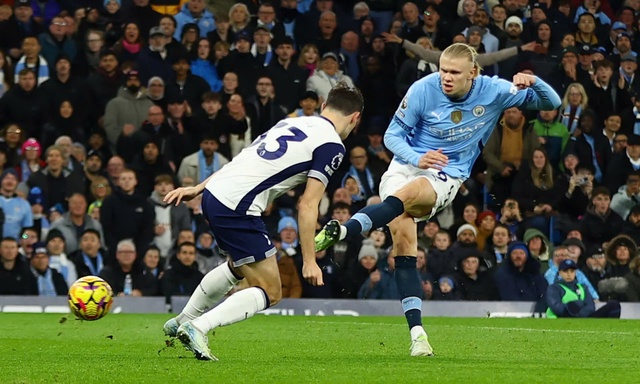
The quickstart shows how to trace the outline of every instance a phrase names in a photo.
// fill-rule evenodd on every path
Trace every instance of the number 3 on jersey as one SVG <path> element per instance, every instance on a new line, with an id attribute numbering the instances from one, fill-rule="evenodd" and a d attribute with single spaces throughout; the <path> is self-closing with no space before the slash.
<path id="1" fill-rule="evenodd" d="M 306 139 L 308 136 L 298 128 L 294 127 L 289 127 L 288 130 L 294 136 L 284 135 L 280 136 L 275 139 L 279 146 L 275 151 L 269 151 L 266 149 L 267 143 L 263 141 L 267 135 L 266 133 L 260 136 L 252 145 L 252 146 L 260 143 L 256 151 L 259 156 L 267 160 L 274 160 L 283 156 L 286 152 L 288 148 L 288 142 L 300 142 Z M 273 128 L 279 128 L 280 123 Z"/>

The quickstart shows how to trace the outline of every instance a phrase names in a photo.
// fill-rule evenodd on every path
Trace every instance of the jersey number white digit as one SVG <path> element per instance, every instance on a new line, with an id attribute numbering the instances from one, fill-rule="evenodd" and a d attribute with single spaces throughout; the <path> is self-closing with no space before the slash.
<path id="1" fill-rule="evenodd" d="M 262 141 L 266 138 L 266 134 L 261 135 L 252 145 L 252 146 L 260 143 L 256 151 L 259 156 L 265 159 L 270 160 L 274 160 L 279 158 L 283 156 L 286 152 L 288 148 L 288 142 L 300 142 L 306 139 L 308 136 L 303 132 L 299 129 L 295 127 L 289 127 L 287 130 L 293 134 L 293 136 L 284 135 L 279 137 L 275 139 L 279 146 L 275 151 L 268 151 L 266 148 L 266 143 Z M 274 127 L 277 128 L 278 126 Z"/>

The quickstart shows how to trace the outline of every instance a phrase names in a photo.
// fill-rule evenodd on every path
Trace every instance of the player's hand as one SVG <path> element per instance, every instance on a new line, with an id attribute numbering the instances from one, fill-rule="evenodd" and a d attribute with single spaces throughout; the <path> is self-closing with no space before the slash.
<path id="1" fill-rule="evenodd" d="M 441 148 L 436 151 L 429 151 L 422 156 L 419 161 L 418 167 L 422 169 L 431 169 L 442 170 L 448 163 L 448 157 L 442 153 L 443 151 Z"/>
<path id="2" fill-rule="evenodd" d="M 513 76 L 513 84 L 520 89 L 524 89 L 528 88 L 534 84 L 536 80 L 535 76 L 522 73 L 519 73 Z"/>
<path id="3" fill-rule="evenodd" d="M 163 199 L 164 202 L 170 204 L 174 201 L 177 207 L 182 201 L 190 201 L 196 197 L 202 192 L 198 186 L 193 187 L 181 187 L 169 192 Z"/>
<path id="4" fill-rule="evenodd" d="M 312 262 L 314 263 L 304 263 L 302 270 L 303 278 L 313 286 L 324 286 L 322 271 L 317 264 L 318 263 Z"/>

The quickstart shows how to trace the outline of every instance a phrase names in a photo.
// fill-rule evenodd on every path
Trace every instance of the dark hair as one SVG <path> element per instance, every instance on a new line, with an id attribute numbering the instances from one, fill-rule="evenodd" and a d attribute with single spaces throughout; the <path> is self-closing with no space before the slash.
<path id="1" fill-rule="evenodd" d="M 602 186 L 600 186 L 595 188 L 594 188 L 592 192 L 592 199 L 593 199 L 599 195 L 604 195 L 608 197 L 612 196 L 611 195 L 609 191 L 606 187 Z"/>
<path id="2" fill-rule="evenodd" d="M 18 242 L 15 238 L 6 236 L 4 237 L 3 237 L 1 241 L 0 242 L 1 243 L 5 243 L 3 242 L 9 241 L 13 242 L 17 244 Z"/>
<path id="3" fill-rule="evenodd" d="M 221 103 L 221 98 L 219 94 L 215 92 L 210 91 L 205 93 L 202 96 L 202 102 L 216 102 Z"/>
<path id="4" fill-rule="evenodd" d="M 172 15 L 168 14 L 165 14 L 160 17 L 159 22 L 163 20 L 164 19 L 170 19 L 172 21 L 174 28 L 177 28 L 177 23 L 175 19 Z"/>
<path id="5" fill-rule="evenodd" d="M 86 228 L 82 233 L 81 237 L 88 233 L 96 235 L 98 239 L 101 239 L 101 236 L 99 231 L 95 229 L 91 228 Z"/>
<path id="6" fill-rule="evenodd" d="M 609 68 L 613 70 L 615 69 L 613 62 L 607 59 L 604 59 L 594 63 L 595 68 L 596 72 L 598 69 L 602 67 Z M 589 13 L 584 13 L 587 14 Z"/>
<path id="7" fill-rule="evenodd" d="M 32 69 L 28 68 L 23 68 L 18 72 L 18 76 L 20 77 L 28 75 L 30 73 L 36 76 L 35 72 Z"/>
<path id="8" fill-rule="evenodd" d="M 195 243 L 191 242 L 184 242 L 180 244 L 179 244 L 177 248 L 177 253 L 179 253 L 181 252 L 183 248 L 187 246 L 192 247 L 195 249 L 197 248 Z"/>
<path id="9" fill-rule="evenodd" d="M 101 51 L 99 57 L 101 61 L 104 57 L 111 56 L 115 57 L 117 60 L 117 56 L 116 54 L 113 50 L 107 49 L 108 50 L 103 50 Z"/>
<path id="10" fill-rule="evenodd" d="M 358 112 L 362 112 L 364 107 L 364 101 L 360 90 L 354 87 L 350 87 L 344 82 L 339 82 L 330 91 L 326 101 L 326 107 L 341 113 L 346 116 Z"/>
<path id="11" fill-rule="evenodd" d="M 351 206 L 344 202 L 340 201 L 334 203 L 331 208 L 331 212 L 333 212 L 336 210 L 341 209 L 345 209 L 349 211 L 351 211 Z"/>

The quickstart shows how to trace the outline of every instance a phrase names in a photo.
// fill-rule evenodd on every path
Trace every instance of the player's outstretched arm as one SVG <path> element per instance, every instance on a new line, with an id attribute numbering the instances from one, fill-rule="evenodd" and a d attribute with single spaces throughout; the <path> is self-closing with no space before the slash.
<path id="1" fill-rule="evenodd" d="M 215 174 L 215 171 L 214 173 L 198 185 L 191 187 L 182 187 L 175 189 L 167 194 L 163 200 L 165 203 L 170 204 L 175 201 L 175 205 L 177 206 L 183 201 L 189 201 L 196 197 L 203 192 L 206 185 L 209 181 Z"/>
<path id="2" fill-rule="evenodd" d="M 302 267 L 303 278 L 313 285 L 318 286 L 324 285 L 322 275 L 322 271 L 317 264 L 315 254 L 315 243 L 314 241 L 316 226 L 318 218 L 318 207 L 325 190 L 325 185 L 317 179 L 309 177 L 304 192 L 301 197 L 299 203 L 298 223 L 303 261 L 303 269 Z"/>

